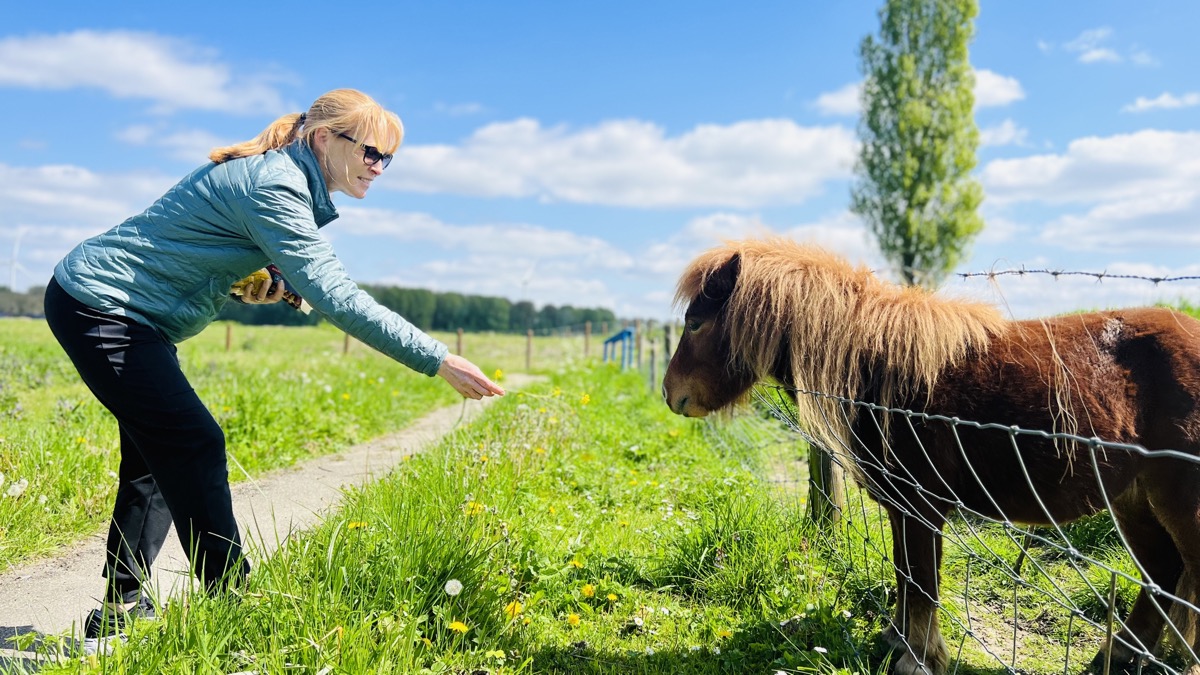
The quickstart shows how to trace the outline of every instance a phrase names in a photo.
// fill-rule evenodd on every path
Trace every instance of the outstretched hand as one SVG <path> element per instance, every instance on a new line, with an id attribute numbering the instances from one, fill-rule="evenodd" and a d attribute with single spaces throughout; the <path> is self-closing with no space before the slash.
<path id="1" fill-rule="evenodd" d="M 492 381 L 475 364 L 460 356 L 451 354 L 446 356 L 436 375 L 443 378 L 457 391 L 465 397 L 478 400 L 490 396 L 497 395 L 504 396 L 505 390 Z"/>

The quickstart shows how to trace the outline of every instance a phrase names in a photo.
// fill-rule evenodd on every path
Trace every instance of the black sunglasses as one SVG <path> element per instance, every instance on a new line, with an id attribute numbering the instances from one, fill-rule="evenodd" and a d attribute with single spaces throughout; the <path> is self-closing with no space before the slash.
<path id="1" fill-rule="evenodd" d="M 361 144 L 354 138 L 344 133 L 339 132 L 338 136 L 351 142 L 360 145 L 363 151 L 363 161 L 368 166 L 372 166 L 381 161 L 383 169 L 387 169 L 394 155 L 381 153 L 378 148 L 369 145 Z"/>

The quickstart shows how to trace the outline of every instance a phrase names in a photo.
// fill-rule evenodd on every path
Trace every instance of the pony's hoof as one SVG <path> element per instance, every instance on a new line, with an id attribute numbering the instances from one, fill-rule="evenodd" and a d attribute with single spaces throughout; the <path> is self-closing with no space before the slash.
<path id="1" fill-rule="evenodd" d="M 1145 666 L 1138 668 L 1138 659 L 1135 657 L 1122 659 L 1118 656 L 1109 663 L 1109 675 L 1133 675 L 1160 672 L 1158 668 Z M 1083 675 L 1105 675 L 1105 651 L 1099 651 L 1084 672 Z M 1200 667 L 1192 666 L 1184 671 L 1183 675 L 1200 675 Z"/>

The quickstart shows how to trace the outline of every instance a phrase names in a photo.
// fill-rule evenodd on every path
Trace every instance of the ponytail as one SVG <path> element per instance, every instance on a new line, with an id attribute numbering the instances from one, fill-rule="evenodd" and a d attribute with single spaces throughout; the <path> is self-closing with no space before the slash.
<path id="1" fill-rule="evenodd" d="M 216 148 L 210 152 L 209 159 L 218 164 L 233 159 L 261 154 L 273 149 L 281 148 L 287 145 L 296 138 L 305 119 L 306 115 L 302 113 L 293 113 L 282 116 L 273 122 L 257 136 L 251 140 L 229 146 Z"/>

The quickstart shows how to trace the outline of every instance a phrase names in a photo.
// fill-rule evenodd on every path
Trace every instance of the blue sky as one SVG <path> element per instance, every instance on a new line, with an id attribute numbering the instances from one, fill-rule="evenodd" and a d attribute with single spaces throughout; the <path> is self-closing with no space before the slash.
<path id="1" fill-rule="evenodd" d="M 820 243 L 879 270 L 885 267 L 859 220 L 847 211 L 856 152 L 858 45 L 878 24 L 876 2 L 493 2 L 385 3 L 340 10 L 217 0 L 204 3 L 27 3 L 7 12 L 0 30 L 0 261 L 0 285 L 44 284 L 57 260 L 76 242 L 140 211 L 218 145 L 248 139 L 278 115 L 302 110 L 320 93 L 340 86 L 362 89 L 402 116 L 407 137 L 395 160 L 364 201 L 335 197 L 343 217 L 324 230 L 356 280 L 610 309 L 622 316 L 669 318 L 675 279 L 690 257 L 726 238 L 771 232 Z M 1163 276 L 1200 275 L 1200 4 L 1194 0 L 982 1 L 970 57 L 977 74 L 977 119 L 984 141 L 976 174 L 985 187 L 985 230 L 958 271 L 1040 268 Z M 1200 284 L 1031 277 L 949 279 L 945 292 L 1003 303 L 1014 317 L 1200 297 Z"/>

